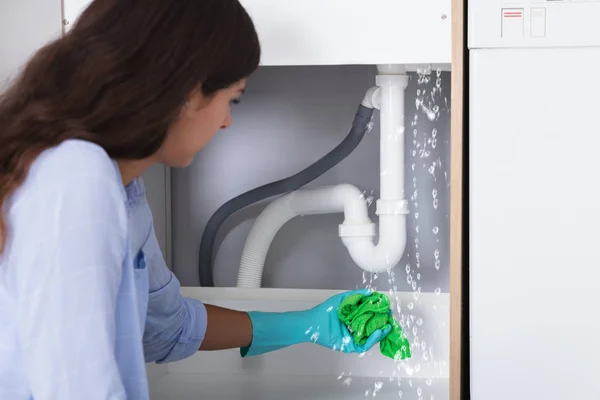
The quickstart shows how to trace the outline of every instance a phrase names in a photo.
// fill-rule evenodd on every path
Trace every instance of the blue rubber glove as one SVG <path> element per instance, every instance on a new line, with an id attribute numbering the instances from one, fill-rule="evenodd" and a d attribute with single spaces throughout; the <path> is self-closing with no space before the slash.
<path id="1" fill-rule="evenodd" d="M 253 338 L 251 346 L 240 349 L 242 357 L 259 355 L 297 344 L 312 342 L 336 351 L 347 353 L 362 353 L 369 350 L 384 338 L 392 330 L 390 325 L 386 329 L 377 331 L 372 334 L 365 345 L 361 346 L 356 345 L 345 324 L 339 320 L 337 311 L 342 301 L 349 295 L 360 293 L 368 296 L 371 292 L 367 289 L 342 293 L 332 297 L 324 302 L 309 310 L 279 313 L 257 312 L 248 312 L 253 326 Z"/>

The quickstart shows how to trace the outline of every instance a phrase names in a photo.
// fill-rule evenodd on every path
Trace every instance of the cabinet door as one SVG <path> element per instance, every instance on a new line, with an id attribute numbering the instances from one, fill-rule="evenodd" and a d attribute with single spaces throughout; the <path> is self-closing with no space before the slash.
<path id="1" fill-rule="evenodd" d="M 600 49 L 568 49 L 481 50 L 471 51 L 470 116 L 470 277 L 471 390 L 473 400 L 518 400 L 533 399 L 556 400 L 586 398 L 600 392 L 600 381 L 596 376 L 600 368 L 600 321 L 598 309 L 600 302 L 600 263 L 599 248 L 600 206 L 598 117 L 600 108 L 600 83 L 593 73 L 576 67 L 598 65 Z"/>
<path id="2" fill-rule="evenodd" d="M 282 0 L 241 0 L 256 24 L 263 48 L 262 65 L 328 65 L 396 63 L 401 64 L 419 64 L 424 63 L 449 64 L 451 56 L 451 20 L 450 16 L 451 0 Z M 71 25 L 90 2 L 89 0 L 63 0 L 65 18 Z"/>

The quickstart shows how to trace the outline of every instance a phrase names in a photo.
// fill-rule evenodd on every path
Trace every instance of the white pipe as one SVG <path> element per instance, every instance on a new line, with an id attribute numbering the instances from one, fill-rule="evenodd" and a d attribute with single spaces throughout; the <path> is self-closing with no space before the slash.
<path id="1" fill-rule="evenodd" d="M 281 197 L 273 202 L 263 211 L 254 224 L 244 247 L 238 278 L 238 287 L 261 287 L 264 264 L 269 247 L 278 230 L 288 221 L 298 215 L 344 212 L 345 218 L 344 223 L 339 226 L 339 234 L 350 255 L 359 267 L 370 272 L 383 272 L 392 268 L 402 259 L 406 245 L 406 217 L 408 213 L 408 204 L 404 195 L 405 150 L 404 141 L 404 93 L 408 80 L 404 67 L 397 65 L 378 65 L 377 87 L 369 89 L 362 103 L 365 107 L 380 108 L 381 131 L 380 144 L 380 198 L 377 202 L 376 212 L 379 217 L 379 240 L 377 245 L 373 244 L 374 226 L 368 217 L 365 200 L 361 192 L 351 185 L 340 185 L 332 187 L 297 191 Z"/>
<path id="2" fill-rule="evenodd" d="M 356 264 L 365 271 L 378 273 L 387 271 L 396 266 L 403 256 L 406 245 L 406 215 L 397 214 L 395 215 L 379 215 L 379 240 L 376 246 L 371 238 L 357 235 L 348 235 L 343 229 L 345 225 L 340 225 L 340 236 L 350 255 Z"/>
<path id="3" fill-rule="evenodd" d="M 280 197 L 269 204 L 256 220 L 250 232 L 243 250 L 241 263 L 238 275 L 237 287 L 257 288 L 261 286 L 263 270 L 268 250 L 276 234 L 285 223 L 297 216 L 344 212 L 344 224 L 352 235 L 366 237 L 370 243 L 375 227 L 368 216 L 368 211 L 364 195 L 354 186 L 347 184 L 341 184 L 335 186 L 298 190 Z"/>
<path id="4" fill-rule="evenodd" d="M 358 266 L 367 271 L 374 272 L 382 272 L 393 268 L 402 258 L 406 245 L 406 216 L 408 212 L 408 205 L 404 195 L 405 150 L 404 139 L 404 99 L 405 89 L 408 83 L 408 78 L 402 65 L 382 65 L 378 67 L 379 74 L 376 79 L 380 89 L 378 94 L 380 105 L 380 198 L 377 202 L 377 214 L 379 218 L 379 241 L 377 245 L 363 237 L 356 237 L 346 233 L 340 225 L 340 235 L 351 256 Z"/>
<path id="5" fill-rule="evenodd" d="M 404 73 L 395 75 L 377 75 L 376 81 L 381 90 L 380 127 L 381 131 L 380 138 L 380 197 L 383 202 L 396 202 L 405 200 L 404 195 L 404 164 L 405 160 L 404 131 L 404 92 L 408 82 L 408 78 Z"/>

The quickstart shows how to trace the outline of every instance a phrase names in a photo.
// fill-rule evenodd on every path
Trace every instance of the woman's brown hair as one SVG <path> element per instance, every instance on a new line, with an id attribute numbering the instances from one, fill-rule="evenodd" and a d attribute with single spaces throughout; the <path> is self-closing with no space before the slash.
<path id="1" fill-rule="evenodd" d="M 253 22 L 238 0 L 94 0 L 82 14 L 68 33 L 42 48 L 31 58 L 13 84 L 0 98 L 0 209 L 26 178 L 30 165 L 41 152 L 68 139 L 82 139 L 98 144 L 114 159 L 141 159 L 154 154 L 163 143 L 168 127 L 179 113 L 186 99 L 194 90 L 199 89 L 208 96 L 235 83 L 251 74 L 259 64 L 260 46 Z M 8 232 L 4 214 L 0 212 L 0 255 L 4 249 Z"/>

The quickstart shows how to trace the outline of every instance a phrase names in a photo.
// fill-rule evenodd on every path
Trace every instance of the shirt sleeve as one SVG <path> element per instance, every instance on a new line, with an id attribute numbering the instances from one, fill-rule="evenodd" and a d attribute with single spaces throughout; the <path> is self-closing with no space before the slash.
<path id="1" fill-rule="evenodd" d="M 28 205 L 31 209 L 22 211 L 23 216 L 15 235 L 22 238 L 17 243 L 27 243 L 27 247 L 18 249 L 20 262 L 15 268 L 17 276 L 19 321 L 19 339 L 23 346 L 23 361 L 33 398 L 37 400 L 127 399 L 115 357 L 115 310 L 126 250 L 127 220 L 123 195 L 116 180 L 101 175 L 93 177 L 81 171 L 80 176 L 65 181 L 39 192 L 38 200 Z"/>
<path id="2" fill-rule="evenodd" d="M 149 301 L 143 342 L 146 362 L 152 362 L 165 363 L 177 361 L 191 356 L 197 352 L 205 336 L 207 325 L 207 312 L 203 303 L 195 299 L 183 297 L 180 293 L 180 283 L 173 273 L 168 269 L 158 243 L 153 226 L 151 210 L 144 198 L 137 207 L 144 207 L 141 213 L 133 213 L 129 215 L 137 215 L 140 220 L 134 222 L 139 226 L 146 226 L 148 230 L 145 241 L 142 248 L 144 253 L 149 276 Z"/>

